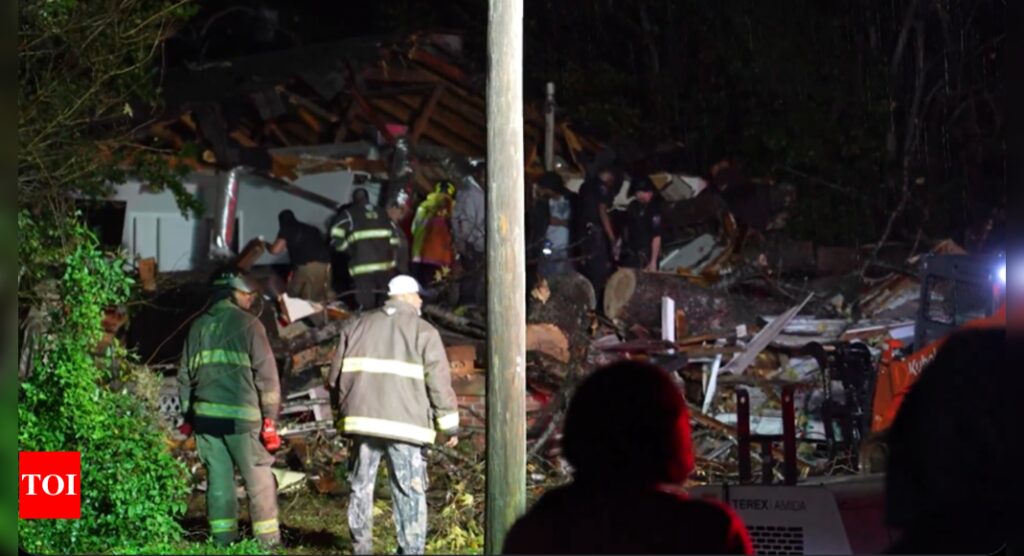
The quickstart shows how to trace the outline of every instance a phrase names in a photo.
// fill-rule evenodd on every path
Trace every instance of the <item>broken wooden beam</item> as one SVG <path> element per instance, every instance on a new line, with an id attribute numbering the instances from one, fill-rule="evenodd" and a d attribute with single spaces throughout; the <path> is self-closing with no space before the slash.
<path id="1" fill-rule="evenodd" d="M 415 145 L 418 141 L 420 136 L 428 125 L 439 100 L 444 93 L 445 89 L 444 84 L 438 84 L 434 89 L 430 96 L 425 103 L 422 110 L 413 127 L 411 138 L 411 142 Z"/>
<path id="2" fill-rule="evenodd" d="M 335 124 L 338 120 L 338 116 L 329 112 L 315 103 L 288 90 L 284 86 L 278 85 L 275 89 L 280 93 L 287 97 L 290 103 L 294 105 L 305 109 L 319 117 Z"/>

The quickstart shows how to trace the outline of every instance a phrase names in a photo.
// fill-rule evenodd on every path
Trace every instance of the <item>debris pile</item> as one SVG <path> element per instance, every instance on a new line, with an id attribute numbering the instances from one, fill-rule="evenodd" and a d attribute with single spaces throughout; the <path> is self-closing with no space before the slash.
<path id="1" fill-rule="evenodd" d="M 928 259 L 917 255 L 906 261 L 906 270 L 872 278 L 847 301 L 837 302 L 847 277 L 812 276 L 795 282 L 785 273 L 759 273 L 760 280 L 738 281 L 723 287 L 722 266 L 746 266 L 742 251 L 724 246 L 731 255 L 699 272 L 681 266 L 674 272 L 646 272 L 620 268 L 607 283 L 601 314 L 590 282 L 574 271 L 538 282 L 528 296 L 527 327 L 528 449 L 531 485 L 541 491 L 569 476 L 557 449 L 562 420 L 575 385 L 594 369 L 622 358 L 652 361 L 674 374 L 690 405 L 697 464 L 696 483 L 785 480 L 788 466 L 800 477 L 858 472 L 866 460 L 862 452 L 874 450 L 876 386 L 881 359 L 897 354 L 896 345 L 914 343 L 921 280 L 910 270 Z M 283 299 L 265 304 L 262 316 L 279 360 L 286 397 L 279 427 L 287 447 L 278 455 L 279 467 L 292 473 L 281 485 L 304 483 L 318 494 L 345 495 L 344 480 L 334 470 L 347 459 L 347 441 L 337 435 L 324 381 L 340 330 L 350 315 L 340 307 L 315 305 L 295 314 L 298 299 Z M 448 351 L 465 437 L 459 453 L 436 448 L 434 456 L 450 474 L 482 458 L 486 425 L 485 387 L 486 319 L 480 307 L 448 307 L 436 303 L 423 307 L 423 316 L 440 330 Z M 161 411 L 176 425 L 176 386 L 169 376 L 161 400 Z M 950 241 L 938 243 L 930 256 L 963 253 Z M 794 447 L 787 459 L 787 436 Z M 311 324 L 317 315 L 326 316 L 319 324 Z"/>

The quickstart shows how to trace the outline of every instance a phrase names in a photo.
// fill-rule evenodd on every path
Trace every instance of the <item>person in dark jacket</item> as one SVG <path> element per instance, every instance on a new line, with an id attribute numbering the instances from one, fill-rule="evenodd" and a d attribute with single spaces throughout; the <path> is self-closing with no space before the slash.
<path id="1" fill-rule="evenodd" d="M 396 265 L 396 253 L 398 246 L 398 238 L 394 235 L 392 223 L 383 211 L 368 202 L 368 196 L 358 195 L 358 191 L 353 196 L 353 203 L 349 208 L 341 210 L 331 226 L 331 242 L 335 250 L 347 256 L 347 268 L 356 289 L 356 301 L 360 309 L 364 311 L 378 307 L 382 304 L 388 279 L 393 276 Z"/>
<path id="2" fill-rule="evenodd" d="M 630 204 L 626 212 L 626 221 L 624 233 L 624 249 L 622 255 L 622 266 L 642 269 L 656 272 L 661 251 L 662 207 L 658 193 L 650 178 L 645 175 L 634 179 L 630 186 L 634 199 Z"/>
<path id="3" fill-rule="evenodd" d="M 395 198 L 388 202 L 386 210 L 390 222 L 393 235 L 391 243 L 395 250 L 395 256 L 396 270 L 398 274 L 409 274 L 410 270 L 410 249 L 408 237 L 402 227 L 402 223 L 407 219 L 409 212 L 408 207 Z"/>
<path id="4" fill-rule="evenodd" d="M 889 456 L 886 474 L 886 522 L 901 532 L 900 539 L 889 551 L 894 553 L 993 554 L 1006 545 L 1017 525 L 1014 510 L 1017 502 L 1012 486 L 1015 482 L 1012 472 L 1020 422 L 1019 389 L 1011 386 L 1021 370 L 1006 361 L 1006 326 L 957 332 L 947 340 L 907 394 L 888 433 Z"/>
<path id="5" fill-rule="evenodd" d="M 576 199 L 576 206 L 572 208 L 573 234 L 573 243 L 579 243 L 582 260 L 579 271 L 592 283 L 598 300 L 603 299 L 604 286 L 613 269 L 613 261 L 618 258 L 614 251 L 618 241 L 609 212 L 617 192 L 613 190 L 616 183 L 615 171 L 609 164 L 600 168 L 595 177 L 586 180 L 581 186 Z"/>
<path id="6" fill-rule="evenodd" d="M 665 370 L 643 362 L 624 361 L 599 369 L 579 386 L 571 401 L 563 429 L 563 453 L 574 469 L 573 483 L 548 492 L 509 531 L 502 551 L 507 554 L 752 554 L 752 547 L 744 525 L 730 509 L 715 502 L 692 500 L 677 490 L 694 468 L 688 413 L 682 392 Z"/>
<path id="7" fill-rule="evenodd" d="M 271 254 L 276 255 L 287 250 L 293 271 L 287 287 L 287 295 L 322 303 L 331 297 L 330 253 L 321 231 L 314 226 L 298 221 L 292 210 L 284 210 L 279 213 L 279 234 L 273 243 L 266 242 L 267 251 Z"/>

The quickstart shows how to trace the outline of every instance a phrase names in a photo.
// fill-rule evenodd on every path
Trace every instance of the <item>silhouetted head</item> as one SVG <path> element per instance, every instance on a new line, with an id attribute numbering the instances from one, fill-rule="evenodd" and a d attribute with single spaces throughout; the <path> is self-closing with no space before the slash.
<path id="1" fill-rule="evenodd" d="M 564 196 L 570 195 L 571 193 L 566 187 L 563 177 L 559 173 L 552 171 L 547 171 L 538 179 L 537 184 L 538 187 L 549 192 Z"/>
<path id="2" fill-rule="evenodd" d="M 292 210 L 283 210 L 279 212 L 278 218 L 279 220 L 279 225 L 283 227 L 293 225 L 297 223 L 297 219 Z"/>
<path id="3" fill-rule="evenodd" d="M 694 468 L 689 419 L 684 398 L 680 389 L 664 370 L 646 363 L 631 361 L 622 361 L 597 370 L 577 388 L 567 412 L 562 441 L 565 456 L 576 471 L 576 480 L 639 488 L 662 484 L 678 484 L 684 482 Z"/>
<path id="4" fill-rule="evenodd" d="M 652 180 L 646 175 L 641 175 L 633 180 L 630 185 L 631 192 L 639 202 L 646 204 L 652 201 L 657 191 L 657 190 Z"/>
<path id="5" fill-rule="evenodd" d="M 369 195 L 366 189 L 362 188 L 358 188 L 353 191 L 352 196 L 352 203 L 358 206 L 364 206 L 369 204 Z"/>

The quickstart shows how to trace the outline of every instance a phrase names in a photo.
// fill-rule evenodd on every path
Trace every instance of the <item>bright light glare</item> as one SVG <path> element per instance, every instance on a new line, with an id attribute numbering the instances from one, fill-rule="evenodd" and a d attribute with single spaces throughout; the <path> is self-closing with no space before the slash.
<path id="1" fill-rule="evenodd" d="M 1006 266 L 1005 264 L 1000 267 L 998 272 L 999 280 L 1004 284 L 1005 284 L 1007 279 L 1006 274 Z"/>

